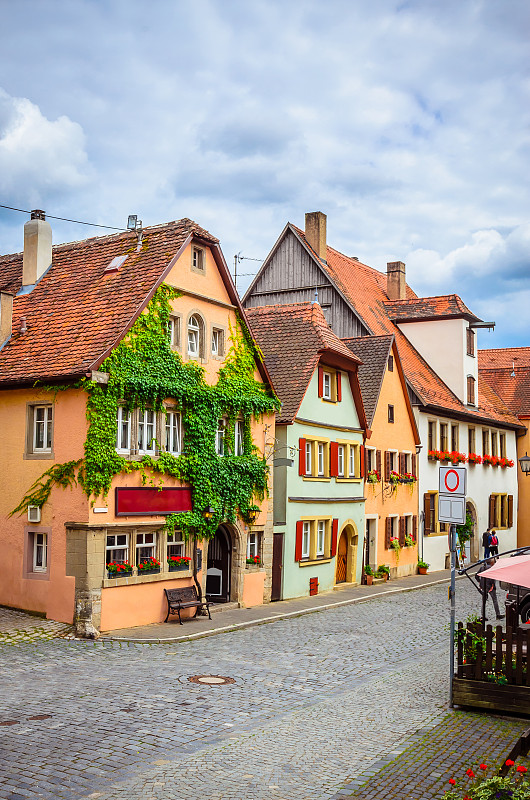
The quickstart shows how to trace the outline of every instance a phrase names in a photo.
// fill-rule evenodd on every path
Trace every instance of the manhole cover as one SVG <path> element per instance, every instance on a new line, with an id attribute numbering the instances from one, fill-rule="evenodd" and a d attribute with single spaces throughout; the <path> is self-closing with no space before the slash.
<path id="1" fill-rule="evenodd" d="M 230 677 L 215 675 L 196 675 L 188 678 L 189 682 L 205 685 L 221 685 L 234 684 L 235 680 Z"/>

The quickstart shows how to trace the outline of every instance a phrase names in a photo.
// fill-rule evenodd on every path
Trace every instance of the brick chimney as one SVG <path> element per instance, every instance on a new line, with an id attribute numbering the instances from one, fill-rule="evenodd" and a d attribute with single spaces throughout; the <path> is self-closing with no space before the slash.
<path id="1" fill-rule="evenodd" d="M 405 263 L 398 261 L 396 262 L 387 262 L 387 293 L 389 300 L 406 300 L 406 282 Z"/>
<path id="2" fill-rule="evenodd" d="M 0 347 L 8 340 L 12 333 L 13 296 L 10 292 L 4 291 L 0 291 Z"/>
<path id="3" fill-rule="evenodd" d="M 40 210 L 32 210 L 30 221 L 26 222 L 24 226 L 23 278 L 22 285 L 29 286 L 34 285 L 52 263 L 52 230 L 50 225 L 45 219 L 45 213 Z"/>
<path id="4" fill-rule="evenodd" d="M 327 254 L 326 231 L 326 224 L 327 218 L 325 214 L 321 212 L 310 212 L 305 214 L 305 235 L 308 242 L 321 260 L 326 261 Z"/>

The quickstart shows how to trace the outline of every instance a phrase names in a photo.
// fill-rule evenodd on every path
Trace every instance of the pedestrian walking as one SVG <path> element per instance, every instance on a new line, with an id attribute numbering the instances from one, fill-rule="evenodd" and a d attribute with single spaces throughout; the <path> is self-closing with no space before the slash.
<path id="1" fill-rule="evenodd" d="M 495 558 L 490 558 L 489 560 L 483 563 L 477 572 L 476 578 L 479 583 L 480 589 L 483 595 L 483 607 L 485 610 L 486 604 L 486 600 L 488 596 L 491 598 L 496 614 L 496 619 L 502 619 L 505 615 L 500 613 L 500 611 L 496 591 L 496 584 L 495 580 L 483 577 L 479 574 L 492 567 L 495 563 Z M 484 621 L 486 621 L 487 617 L 484 617 Z"/>
<path id="2" fill-rule="evenodd" d="M 498 538 L 494 529 L 491 532 L 490 539 L 489 552 L 491 556 L 498 556 Z"/>
<path id="3" fill-rule="evenodd" d="M 482 542 L 484 549 L 484 559 L 487 559 L 490 555 L 490 542 L 491 534 L 489 526 L 485 533 L 483 533 L 482 538 Z"/>

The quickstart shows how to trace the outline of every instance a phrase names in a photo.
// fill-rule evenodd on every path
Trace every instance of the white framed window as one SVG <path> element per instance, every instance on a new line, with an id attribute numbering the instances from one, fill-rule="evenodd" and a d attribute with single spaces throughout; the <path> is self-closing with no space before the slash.
<path id="1" fill-rule="evenodd" d="M 331 373 L 324 371 L 323 373 L 322 394 L 323 398 L 330 400 L 332 399 L 332 377 Z"/>
<path id="2" fill-rule="evenodd" d="M 138 410 L 138 452 L 142 454 L 155 454 L 156 421 L 156 416 L 153 410 L 147 409 L 143 411 Z"/>
<path id="3" fill-rule="evenodd" d="M 244 454 L 243 431 L 243 420 L 236 420 L 234 430 L 234 452 L 236 456 L 240 456 Z"/>
<path id="4" fill-rule="evenodd" d="M 136 538 L 136 563 L 137 565 L 152 558 L 156 558 L 156 532 L 146 533 L 137 533 Z"/>
<path id="5" fill-rule="evenodd" d="M 116 451 L 123 453 L 130 453 L 131 445 L 131 416 L 130 412 L 127 412 L 124 406 L 118 406 L 117 411 L 117 423 L 116 446 Z"/>
<path id="6" fill-rule="evenodd" d="M 305 469 L 306 475 L 312 475 L 312 442 L 306 442 L 305 447 Z"/>
<path id="7" fill-rule="evenodd" d="M 319 442 L 317 447 L 318 457 L 318 476 L 325 476 L 325 443 Z"/>
<path id="8" fill-rule="evenodd" d="M 204 271 L 204 250 L 201 248 L 193 246 L 192 251 L 192 267 L 197 270 Z"/>
<path id="9" fill-rule="evenodd" d="M 213 356 L 217 356 L 219 357 L 224 355 L 224 331 L 213 327 L 212 332 L 211 351 Z"/>
<path id="10" fill-rule="evenodd" d="M 303 522 L 302 539 L 302 547 L 301 558 L 309 558 L 310 552 L 310 522 Z"/>
<path id="11" fill-rule="evenodd" d="M 166 411 L 165 430 L 166 431 L 165 446 L 166 452 L 176 455 L 181 454 L 181 414 L 173 411 Z"/>
<path id="12" fill-rule="evenodd" d="M 376 469 L 376 449 L 372 448 L 366 447 L 365 451 L 366 467 L 366 472 L 368 472 Z"/>
<path id="13" fill-rule="evenodd" d="M 357 448 L 353 445 L 349 445 L 349 470 L 348 474 L 350 478 L 356 478 L 358 473 L 357 462 Z"/>
<path id="14" fill-rule="evenodd" d="M 53 407 L 50 405 L 39 405 L 33 407 L 33 426 L 32 449 L 34 453 L 40 453 L 51 452 L 52 444 L 52 435 Z"/>
<path id="15" fill-rule="evenodd" d="M 200 354 L 200 334 L 201 328 L 200 321 L 196 315 L 192 315 L 189 320 L 187 332 L 188 348 L 188 356 L 191 358 L 198 358 Z"/>
<path id="16" fill-rule="evenodd" d="M 338 468 L 337 466 L 338 477 L 344 477 L 345 473 L 345 450 L 344 445 L 339 444 L 337 448 L 337 462 Z"/>
<path id="17" fill-rule="evenodd" d="M 253 532 L 248 534 L 247 541 L 247 553 L 246 558 L 249 559 L 259 556 L 259 533 Z"/>
<path id="18" fill-rule="evenodd" d="M 325 539 L 326 525 L 324 520 L 319 520 L 317 524 L 317 532 L 316 553 L 317 557 L 322 557 L 325 553 Z"/>
<path id="19" fill-rule="evenodd" d="M 409 452 L 404 452 L 403 455 L 404 472 L 407 473 L 411 474 L 412 472 L 412 454 Z"/>
<path id="20" fill-rule="evenodd" d="M 33 567 L 33 572 L 47 572 L 47 533 L 37 532 L 37 531 L 33 533 L 33 557 L 32 561 Z"/>
<path id="21" fill-rule="evenodd" d="M 106 565 L 113 562 L 118 563 L 124 563 L 128 561 L 129 553 L 129 534 L 114 534 L 106 536 Z"/>
<path id="22" fill-rule="evenodd" d="M 168 335 L 170 346 L 174 348 L 180 348 L 180 318 L 176 317 L 170 316 L 168 322 Z"/>
<path id="23" fill-rule="evenodd" d="M 167 533 L 167 557 L 175 557 L 184 556 L 185 552 L 185 545 L 184 541 L 180 538 L 182 535 L 180 531 L 176 531 Z"/>
<path id="24" fill-rule="evenodd" d="M 218 421 L 218 426 L 216 432 L 216 439 L 215 443 L 216 451 L 217 455 L 223 456 L 225 453 L 225 436 L 226 420 L 222 419 Z"/>

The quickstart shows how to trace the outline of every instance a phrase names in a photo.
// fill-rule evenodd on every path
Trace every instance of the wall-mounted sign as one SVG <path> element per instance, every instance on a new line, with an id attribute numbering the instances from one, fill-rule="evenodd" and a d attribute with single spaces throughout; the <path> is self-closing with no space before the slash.
<path id="1" fill-rule="evenodd" d="M 179 488 L 166 488 L 158 489 L 150 487 L 131 488 L 118 486 L 115 490 L 115 516 L 164 515 L 192 510 L 191 490 L 185 487 Z"/>

